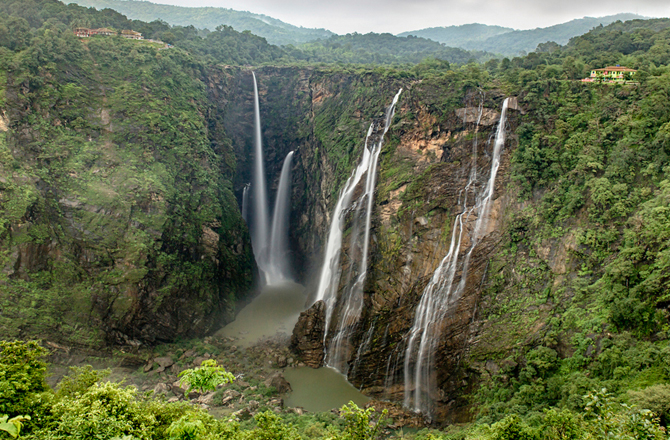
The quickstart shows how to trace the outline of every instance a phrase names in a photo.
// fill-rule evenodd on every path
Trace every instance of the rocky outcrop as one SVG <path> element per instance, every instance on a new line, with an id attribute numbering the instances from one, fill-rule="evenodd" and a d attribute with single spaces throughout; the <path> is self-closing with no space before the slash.
<path id="1" fill-rule="evenodd" d="M 324 346 L 323 342 L 324 338 L 325 322 L 325 305 L 323 301 L 317 301 L 314 305 L 307 310 L 301 313 L 297 323 L 293 331 L 290 344 L 290 349 L 304 364 L 313 368 L 318 368 L 323 366 L 324 354 Z"/>

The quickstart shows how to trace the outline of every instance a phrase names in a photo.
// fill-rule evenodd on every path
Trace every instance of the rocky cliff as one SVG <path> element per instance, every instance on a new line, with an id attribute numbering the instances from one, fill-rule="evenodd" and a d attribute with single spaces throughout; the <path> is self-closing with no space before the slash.
<path id="1" fill-rule="evenodd" d="M 160 52 L 155 46 L 122 41 L 93 40 L 82 42 L 65 33 L 43 58 L 39 68 L 17 54 L 11 72 L 2 69 L 0 143 L 0 282 L 3 315 L 0 327 L 5 337 L 45 337 L 79 345 L 97 345 L 108 342 L 134 345 L 208 333 L 232 317 L 236 300 L 250 291 L 253 263 L 247 232 L 231 188 L 236 166 L 231 147 L 217 123 L 217 109 L 209 101 L 203 82 L 202 66 L 188 62 L 181 51 Z"/>
<path id="2" fill-rule="evenodd" d="M 265 146 L 269 163 L 268 172 L 276 185 L 282 158 L 290 150 L 297 151 L 294 179 L 292 222 L 292 243 L 304 282 L 312 285 L 322 262 L 322 248 L 327 238 L 330 217 L 340 189 L 360 156 L 368 124 L 382 118 L 386 107 L 399 88 L 404 88 L 382 152 L 375 202 L 369 272 L 366 283 L 364 312 L 349 348 L 349 380 L 369 395 L 399 401 L 403 398 L 403 362 L 405 341 L 421 293 L 449 247 L 449 234 L 472 163 L 473 144 L 479 144 L 476 166 L 485 181 L 490 165 L 491 139 L 499 120 L 504 95 L 497 90 L 463 89 L 449 81 L 411 81 L 368 74 L 309 70 L 264 68 L 255 71 L 259 81 Z M 487 234 L 473 254 L 465 292 L 445 324 L 437 362 L 439 390 L 437 420 L 463 420 L 468 418 L 466 401 L 458 399 L 472 388 L 462 380 L 468 373 L 458 366 L 473 335 L 473 324 L 490 257 L 500 239 L 498 231 L 502 224 L 510 153 L 516 142 L 512 134 L 506 143 Z M 250 171 L 251 94 L 250 73 L 243 71 L 228 71 L 229 82 L 246 91 L 228 97 L 226 130 L 235 141 L 240 169 L 236 186 L 239 196 Z M 293 347 L 315 367 L 320 361 L 322 331 L 310 328 L 323 311 L 317 307 L 306 312 L 295 331 Z M 342 266 L 355 256 L 343 241 Z M 517 118 L 512 114 L 507 131 L 513 133 Z"/>

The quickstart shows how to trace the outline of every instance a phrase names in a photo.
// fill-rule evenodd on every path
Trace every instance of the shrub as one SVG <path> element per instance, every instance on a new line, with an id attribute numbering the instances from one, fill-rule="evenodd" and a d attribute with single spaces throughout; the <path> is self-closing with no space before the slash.
<path id="1" fill-rule="evenodd" d="M 670 385 L 664 384 L 658 384 L 639 391 L 628 391 L 629 400 L 636 405 L 641 408 L 650 410 L 658 416 L 662 425 L 667 427 L 670 423 Z"/>
<path id="2" fill-rule="evenodd" d="M 513 414 L 498 422 L 492 426 L 493 440 L 536 440 L 537 437 L 531 428 L 528 427 L 517 414 Z"/>
<path id="3" fill-rule="evenodd" d="M 35 341 L 24 342 L 20 341 L 12 342 L 0 341 L 0 414 L 6 414 L 10 417 L 32 413 L 34 409 L 31 401 L 34 394 L 43 392 L 48 389 L 45 380 L 46 364 L 43 359 L 46 351 Z"/>
<path id="4" fill-rule="evenodd" d="M 214 391 L 219 384 L 231 383 L 234 379 L 234 375 L 228 372 L 222 367 L 217 365 L 217 360 L 210 359 L 202 362 L 201 366 L 194 369 L 189 369 L 182 371 L 179 375 L 182 383 L 188 384 L 187 395 L 192 389 L 197 388 L 202 394 L 206 391 Z"/>

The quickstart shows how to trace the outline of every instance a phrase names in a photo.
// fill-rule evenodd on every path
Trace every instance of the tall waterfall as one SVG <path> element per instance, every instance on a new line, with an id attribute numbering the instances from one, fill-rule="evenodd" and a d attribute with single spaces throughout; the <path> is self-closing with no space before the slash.
<path id="1" fill-rule="evenodd" d="M 276 284 L 290 279 L 290 272 L 288 256 L 288 225 L 291 197 L 291 172 L 292 158 L 294 153 L 292 150 L 286 157 L 283 164 L 280 176 L 274 208 L 268 256 L 268 260 L 266 277 L 268 284 Z"/>
<path id="2" fill-rule="evenodd" d="M 462 210 L 456 217 L 453 225 L 449 250 L 434 273 L 422 296 L 416 311 L 413 326 L 408 334 L 404 365 L 404 406 L 430 416 L 433 405 L 433 392 L 437 390 L 434 374 L 434 358 L 440 339 L 442 324 L 449 310 L 459 299 L 465 287 L 470 260 L 473 251 L 486 232 L 497 173 L 500 163 L 500 158 L 505 139 L 506 114 L 508 106 L 508 98 L 503 105 L 494 143 L 490 173 L 487 185 L 478 192 L 476 188 L 477 173 L 476 168 L 476 143 L 473 153 L 473 163 L 467 184 L 459 197 Z M 464 242 L 464 235 L 469 236 L 469 247 L 460 262 L 461 247 Z M 474 228 L 467 227 L 472 221 L 476 215 Z M 460 268 L 460 279 L 456 282 L 456 275 Z"/>
<path id="3" fill-rule="evenodd" d="M 269 228 L 268 201 L 266 193 L 266 184 L 263 153 L 258 88 L 255 73 L 252 71 L 254 86 L 254 158 L 253 183 L 250 187 L 253 201 L 253 208 L 250 227 L 254 254 L 258 266 L 267 284 L 276 284 L 290 279 L 290 272 L 287 255 L 288 251 L 288 218 L 290 209 L 291 167 L 293 152 L 289 153 L 284 162 L 281 173 L 276 197 L 271 230 Z M 248 221 L 248 210 L 249 184 L 243 190 L 243 217 Z"/>
<path id="4" fill-rule="evenodd" d="M 258 90 L 256 78 L 252 71 L 254 86 L 254 161 L 253 183 L 251 187 L 253 199 L 253 209 L 251 231 L 254 254 L 258 267 L 265 272 L 266 262 L 266 256 L 268 241 L 269 230 L 268 225 L 268 216 L 266 188 L 264 164 L 261 131 L 261 125 Z"/>
<path id="5" fill-rule="evenodd" d="M 367 274 L 368 265 L 367 260 L 369 247 L 372 211 L 377 172 L 377 164 L 384 138 L 394 114 L 395 107 L 402 91 L 401 88 L 387 109 L 383 126 L 377 141 L 369 145 L 375 131 L 375 123 L 371 124 L 367 134 L 362 158 L 340 193 L 332 218 L 325 254 L 315 301 L 323 300 L 326 306 L 325 341 L 333 325 L 335 334 L 326 350 L 326 364 L 345 374 L 348 368 L 347 364 L 350 354 L 349 340 L 360 317 L 363 305 L 363 288 Z M 357 253 L 358 258 L 350 260 L 345 285 L 341 297 L 337 295 L 341 275 L 340 258 L 342 247 L 343 230 L 345 229 L 346 215 L 353 211 L 353 219 L 350 237 L 350 250 Z M 336 306 L 340 306 L 337 323 L 331 323 Z M 365 175 L 365 182 L 362 193 L 358 190 L 363 179 Z M 354 201 L 354 195 L 360 192 Z"/>

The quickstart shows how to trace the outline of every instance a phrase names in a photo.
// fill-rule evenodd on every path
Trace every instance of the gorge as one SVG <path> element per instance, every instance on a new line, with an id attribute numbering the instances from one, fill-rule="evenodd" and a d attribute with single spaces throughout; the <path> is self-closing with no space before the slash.
<path id="1" fill-rule="evenodd" d="M 215 391 L 217 401 L 260 409 L 259 395 L 271 411 L 294 417 L 277 393 L 286 386 L 275 373 L 327 366 L 338 370 L 371 404 L 393 409 L 397 427 L 513 423 L 539 429 L 562 416 L 583 428 L 596 421 L 585 408 L 595 399 L 609 402 L 628 418 L 647 417 L 617 404 L 651 405 L 644 396 L 664 396 L 670 379 L 668 274 L 670 118 L 670 21 L 627 22 L 596 29 L 555 50 L 492 62 L 452 65 L 437 59 L 400 67 L 300 63 L 264 56 L 279 51 L 251 35 L 221 28 L 208 41 L 227 38 L 218 55 L 202 56 L 195 45 L 167 49 L 120 38 L 78 40 L 66 27 L 42 21 L 20 40 L 21 26 L 0 16 L 0 25 L 14 29 L 0 46 L 0 330 L 7 341 L 40 338 L 54 353 L 118 356 L 124 367 L 158 379 L 173 391 L 179 372 L 213 358 L 236 370 L 238 389 Z M 580 82 L 585 71 L 618 62 L 636 67 L 638 83 L 610 85 Z M 257 56 L 253 64 L 219 58 L 225 49 L 254 47 L 240 56 Z M 99 28 L 114 14 L 80 10 Z M 236 326 L 253 314 L 255 334 Z"/>

